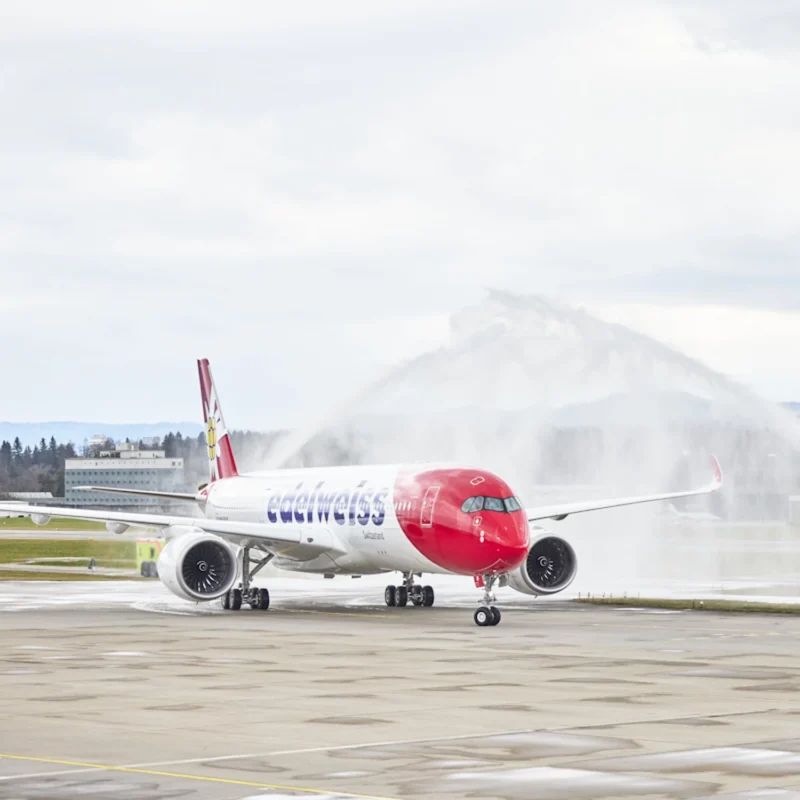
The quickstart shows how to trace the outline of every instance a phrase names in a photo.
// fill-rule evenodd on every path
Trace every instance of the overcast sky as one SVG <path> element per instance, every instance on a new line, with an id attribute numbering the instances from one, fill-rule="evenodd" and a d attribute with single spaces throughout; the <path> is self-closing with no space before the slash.
<path id="1" fill-rule="evenodd" d="M 385 365 L 443 341 L 449 313 L 480 300 L 487 286 L 556 297 L 656 336 L 775 399 L 800 399 L 800 6 L 792 0 L 494 2 L 355 2 L 106 2 L 3 2 L 0 6 L 0 362 L 3 379 L 0 419 L 138 421 L 199 417 L 194 358 L 211 357 L 229 426 L 266 428 L 299 423 L 345 396 Z"/>

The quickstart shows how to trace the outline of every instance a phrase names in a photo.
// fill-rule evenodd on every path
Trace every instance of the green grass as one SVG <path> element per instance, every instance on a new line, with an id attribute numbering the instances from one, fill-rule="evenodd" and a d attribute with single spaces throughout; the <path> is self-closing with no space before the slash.
<path id="1" fill-rule="evenodd" d="M 93 531 L 105 529 L 105 523 L 66 518 L 52 518 L 46 526 L 37 526 L 30 518 L 26 517 L 18 518 L 13 517 L 9 518 L 0 518 L 0 532 L 4 529 L 9 530 L 42 530 L 47 529 L 55 531 Z M 42 511 L 47 511 L 44 507 Z"/>
<path id="2" fill-rule="evenodd" d="M 86 567 L 90 558 L 80 557 L 79 560 L 62 561 L 58 560 L 44 560 L 26 561 L 31 567 L 71 567 L 73 568 Z M 137 565 L 137 560 L 117 559 L 105 559 L 95 557 L 97 567 L 102 567 L 124 569 L 136 569 Z"/>
<path id="3" fill-rule="evenodd" d="M 598 605 L 609 605 L 619 607 L 655 608 L 659 609 L 762 613 L 800 614 L 800 604 L 771 603 L 717 599 L 673 599 L 651 598 L 612 598 L 586 597 L 580 598 L 575 602 Z"/>
<path id="4" fill-rule="evenodd" d="M 130 562 L 126 566 L 136 563 L 136 543 L 132 541 L 119 541 L 103 539 L 94 540 L 62 539 L 0 539 L 0 563 L 23 563 L 28 560 L 38 558 L 55 559 L 63 557 L 73 557 L 88 560 L 94 556 L 99 566 L 111 566 L 120 561 Z"/>
<path id="5" fill-rule="evenodd" d="M 5 570 L 0 568 L 0 581 L 103 581 L 126 580 L 146 580 L 138 576 L 99 575 L 88 572 L 65 573 L 61 572 L 46 572 Z"/>

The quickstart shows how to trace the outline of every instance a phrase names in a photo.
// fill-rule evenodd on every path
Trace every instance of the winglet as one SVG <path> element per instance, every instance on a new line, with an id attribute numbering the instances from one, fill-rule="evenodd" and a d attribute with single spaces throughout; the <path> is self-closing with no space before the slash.
<path id="1" fill-rule="evenodd" d="M 715 455 L 711 455 L 714 478 L 713 485 L 714 489 L 718 489 L 723 486 L 724 480 L 723 472 L 719 461 Z"/>
<path id="2" fill-rule="evenodd" d="M 198 367 L 204 418 L 206 426 L 206 433 L 210 471 L 210 481 L 214 481 L 237 476 L 238 472 L 215 386 L 207 359 L 198 359 Z"/>

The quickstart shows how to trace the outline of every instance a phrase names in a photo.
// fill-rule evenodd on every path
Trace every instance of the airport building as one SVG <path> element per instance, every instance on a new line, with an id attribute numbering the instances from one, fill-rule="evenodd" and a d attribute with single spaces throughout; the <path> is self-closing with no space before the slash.
<path id="1" fill-rule="evenodd" d="M 164 450 L 139 450 L 137 445 L 130 443 L 120 443 L 112 450 L 101 451 L 97 457 L 67 459 L 65 463 L 65 501 L 67 505 L 102 507 L 142 507 L 155 505 L 153 498 L 115 495 L 110 493 L 78 491 L 75 487 L 86 486 L 122 488 L 156 491 L 186 491 L 183 458 L 166 458 Z"/>

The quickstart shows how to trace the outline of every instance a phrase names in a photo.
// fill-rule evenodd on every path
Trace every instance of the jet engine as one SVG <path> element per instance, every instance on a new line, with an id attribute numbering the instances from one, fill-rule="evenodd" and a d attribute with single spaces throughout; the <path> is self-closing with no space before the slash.
<path id="1" fill-rule="evenodd" d="M 568 587 L 577 573 L 577 559 L 571 544 L 543 529 L 531 530 L 532 535 L 539 534 L 539 538 L 534 541 L 524 562 L 514 571 L 508 574 L 508 585 L 520 592 L 530 595 L 546 595 L 558 593 Z"/>
<path id="2" fill-rule="evenodd" d="M 207 601 L 220 597 L 233 587 L 238 575 L 238 561 L 236 549 L 220 537 L 195 529 L 168 540 L 157 561 L 158 576 L 167 588 L 181 598 L 192 601 Z"/>

